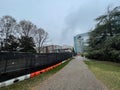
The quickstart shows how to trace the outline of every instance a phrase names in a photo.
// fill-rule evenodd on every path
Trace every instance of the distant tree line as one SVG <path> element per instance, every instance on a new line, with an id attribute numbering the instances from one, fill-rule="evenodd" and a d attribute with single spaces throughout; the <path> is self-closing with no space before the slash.
<path id="1" fill-rule="evenodd" d="M 36 52 L 36 49 L 35 48 L 37 47 L 40 54 L 41 49 L 43 45 L 47 39 L 48 38 L 48 34 L 45 30 L 41 28 L 36 28 L 38 27 L 31 22 L 26 20 L 23 20 L 18 23 L 17 23 L 16 19 L 11 16 L 7 15 L 0 18 L 0 51 L 15 51 L 30 52 Z"/>
<path id="2" fill-rule="evenodd" d="M 111 10 L 110 9 L 110 8 L 107 9 L 107 13 L 103 15 L 102 15 L 95 19 L 97 23 L 94 29 L 89 33 L 90 37 L 89 41 L 89 45 L 87 49 L 88 54 L 87 52 L 86 56 L 89 58 L 99 60 L 105 60 L 117 62 L 120 62 L 120 6 L 116 7 Z"/>

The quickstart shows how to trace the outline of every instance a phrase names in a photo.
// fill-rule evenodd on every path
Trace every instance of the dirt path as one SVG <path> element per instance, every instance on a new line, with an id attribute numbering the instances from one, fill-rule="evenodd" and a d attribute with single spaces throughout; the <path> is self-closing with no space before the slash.
<path id="1" fill-rule="evenodd" d="M 46 80 L 38 86 L 35 87 L 34 90 L 107 90 L 105 86 L 99 81 L 98 81 L 94 75 L 88 68 L 84 63 L 82 60 L 82 58 L 78 56 L 79 57 L 77 57 L 73 60 L 61 70 L 59 72 L 52 76 L 47 80 Z"/>

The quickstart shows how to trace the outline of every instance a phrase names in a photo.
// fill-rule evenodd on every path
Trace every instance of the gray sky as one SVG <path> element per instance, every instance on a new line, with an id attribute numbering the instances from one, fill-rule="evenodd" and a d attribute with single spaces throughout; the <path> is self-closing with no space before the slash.
<path id="1" fill-rule="evenodd" d="M 64 44 L 69 45 L 73 45 L 73 37 L 74 35 L 82 33 L 87 32 L 92 28 L 94 27 L 95 23 L 94 19 L 100 15 L 104 14 L 106 12 L 106 8 L 109 6 L 114 7 L 120 5 L 120 0 L 0 0 L 0 17 L 4 16 L 5 15 L 10 15 L 14 17 L 18 22 L 21 20 L 26 19 L 24 20 L 29 20 L 38 26 L 46 30 L 49 34 L 49 44 L 57 44 L 62 45 Z"/>

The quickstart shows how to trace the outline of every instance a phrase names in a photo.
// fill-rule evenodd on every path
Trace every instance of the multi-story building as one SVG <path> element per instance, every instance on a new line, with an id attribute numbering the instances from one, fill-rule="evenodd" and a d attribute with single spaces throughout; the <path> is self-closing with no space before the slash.
<path id="1" fill-rule="evenodd" d="M 43 46 L 40 53 L 57 53 L 68 52 L 72 52 L 73 47 L 72 46 L 62 45 L 64 46 L 56 45 L 46 45 L 48 46 Z M 36 49 L 37 51 L 38 53 L 38 49 Z"/>
<path id="2" fill-rule="evenodd" d="M 41 53 L 55 53 L 59 52 L 60 49 L 62 49 L 62 46 L 56 45 L 49 45 L 47 46 L 43 46 L 42 51 L 41 49 Z"/>
<path id="3" fill-rule="evenodd" d="M 64 52 L 72 52 L 73 50 L 73 46 L 65 45 L 63 45 L 62 48 L 63 51 L 64 49 Z"/>
<path id="4" fill-rule="evenodd" d="M 85 46 L 89 45 L 88 44 L 87 42 L 89 38 L 89 37 L 88 33 L 82 33 L 84 34 L 79 34 L 74 37 L 74 48 L 76 53 L 79 54 L 84 52 Z"/>

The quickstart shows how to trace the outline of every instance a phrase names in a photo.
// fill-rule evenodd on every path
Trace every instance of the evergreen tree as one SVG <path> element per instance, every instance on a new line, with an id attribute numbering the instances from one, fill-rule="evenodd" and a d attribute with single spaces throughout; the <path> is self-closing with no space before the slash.
<path id="1" fill-rule="evenodd" d="M 91 32 L 90 33 L 89 46 L 87 50 L 88 52 L 88 58 L 96 59 L 101 60 L 109 60 L 113 61 L 120 62 L 120 7 L 116 7 L 112 10 L 109 10 L 109 8 L 106 15 L 103 15 L 99 17 L 96 19 L 97 23 L 95 29 Z"/>
<path id="2" fill-rule="evenodd" d="M 21 50 L 19 51 L 26 52 L 36 52 L 35 48 L 34 50 L 35 45 L 32 37 L 24 36 L 22 36 L 20 40 L 19 38 L 20 46 Z"/>

